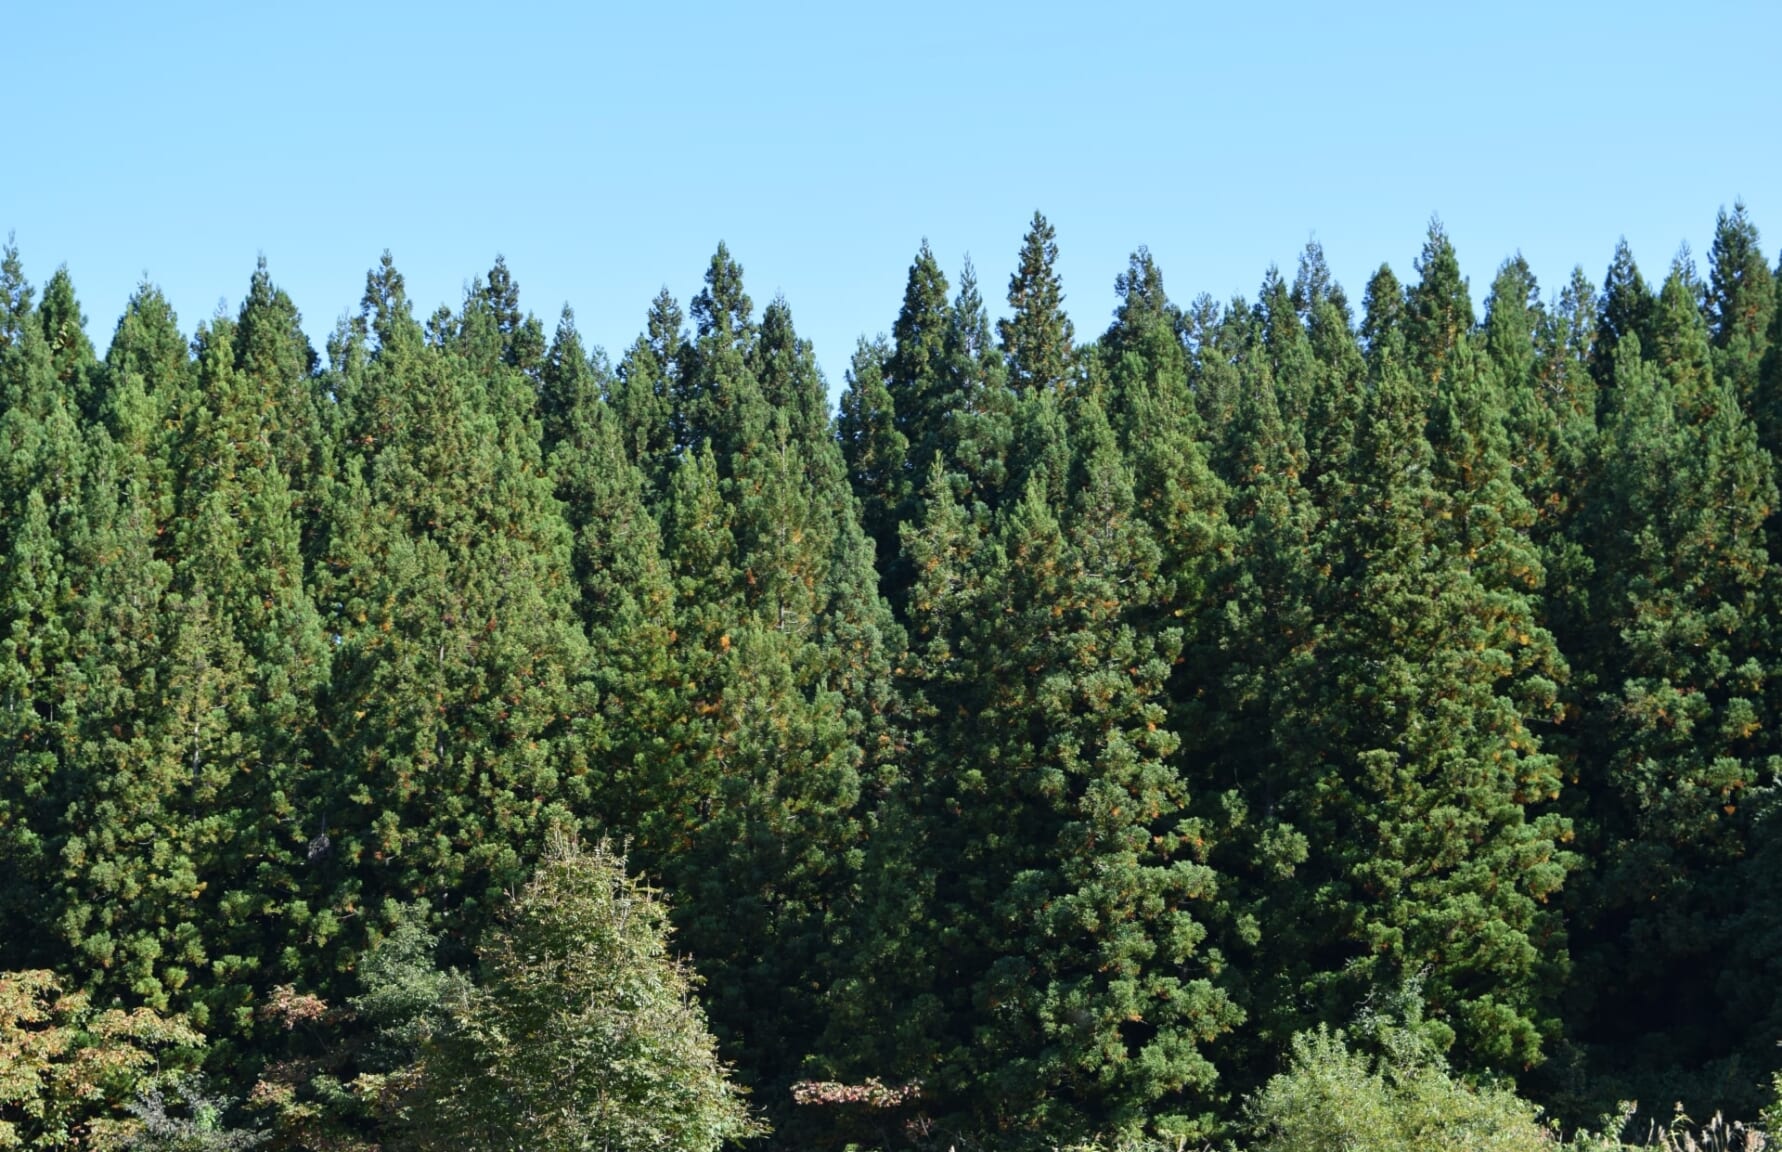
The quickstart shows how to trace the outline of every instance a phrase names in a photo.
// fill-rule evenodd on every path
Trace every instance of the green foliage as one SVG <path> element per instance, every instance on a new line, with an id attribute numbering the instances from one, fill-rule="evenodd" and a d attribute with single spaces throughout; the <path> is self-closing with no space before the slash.
<path id="1" fill-rule="evenodd" d="M 603 842 L 588 850 L 562 835 L 551 839 L 532 879 L 521 889 L 479 946 L 480 980 L 449 1007 L 450 1024 L 425 1043 L 408 1126 L 415 1145 L 424 1148 L 515 1149 L 655 1148 L 704 1152 L 763 1132 L 727 1075 L 692 993 L 697 982 L 687 964 L 670 954 L 667 910 L 652 891 L 626 873 L 624 860 Z"/>
<path id="2" fill-rule="evenodd" d="M 1036 212 L 1024 241 L 1016 271 L 1011 276 L 1008 298 L 1012 316 L 998 322 L 999 338 L 1009 365 L 1009 385 L 1019 393 L 1065 389 L 1072 383 L 1075 355 L 1073 325 L 1063 310 L 1063 288 L 1054 267 L 1058 252 L 1054 230 L 1043 215 Z"/>
<path id="3" fill-rule="evenodd" d="M 1553 1137 L 1540 1123 L 1538 1110 L 1504 1088 L 1471 1086 L 1453 1077 L 1441 1056 L 1423 1036 L 1403 1026 L 1389 1026 L 1373 1038 L 1382 1050 L 1373 1058 L 1353 1050 L 1345 1033 L 1324 1027 L 1294 1037 L 1288 1070 L 1273 1078 L 1249 1103 L 1247 1119 L 1260 1152 L 1412 1152 L 1433 1148 L 1472 1152 L 1539 1152 L 1556 1144 Z"/>
<path id="4" fill-rule="evenodd" d="M 887 335 L 856 347 L 839 410 L 785 299 L 756 312 L 737 261 L 720 245 L 685 315 L 665 289 L 614 366 L 564 311 L 552 334 L 527 312 L 505 260 L 422 321 L 387 256 L 318 363 L 294 304 L 258 266 L 239 310 L 183 333 L 163 293 L 136 290 L 98 359 L 65 271 L 34 287 L 10 245 L 0 255 L 0 921 L 0 968 L 44 970 L 74 1014 L 180 1013 L 210 1034 L 210 1088 L 143 1087 L 144 1142 L 231 1147 L 213 1100 L 241 1095 L 272 1148 L 367 1152 L 474 1103 L 481 1143 L 538 1142 L 550 1079 L 531 1059 L 572 1063 L 574 1043 L 520 1045 L 510 1023 L 625 1016 L 551 915 L 604 916 L 627 901 L 699 958 L 706 1037 L 686 967 L 615 929 L 662 1004 L 683 1004 L 678 1051 L 721 1086 L 731 1065 L 789 1146 L 835 1148 L 856 1140 L 1121 1147 L 1225 1137 L 1253 1089 L 1281 1121 L 1266 1140 L 1479 1141 L 1489 1123 L 1526 1137 L 1530 1114 L 1481 1077 L 1512 1077 L 1571 1125 L 1634 1093 L 1751 1113 L 1776 1066 L 1782 947 L 1776 482 L 1782 315 L 1755 224 L 1741 204 L 1721 213 L 1701 277 L 1686 253 L 1653 285 L 1621 244 L 1599 290 L 1576 272 L 1547 297 L 1520 256 L 1499 266 L 1479 322 L 1453 243 L 1433 224 L 1408 287 L 1382 266 L 1354 313 L 1315 243 L 1248 300 L 1172 302 L 1150 252 L 1131 254 L 1107 330 L 1078 347 L 1045 217 L 1034 217 L 996 327 L 968 261 L 953 290 L 924 242 Z M 1419 974 L 1428 1014 L 1399 1031 L 1328 1029 Z M 675 894 L 667 912 L 601 853 L 547 847 L 551 827 L 622 840 L 637 871 Z M 423 1067 L 469 1084 L 497 1058 L 524 1086 L 416 1095 Z M 540 889 L 598 864 L 611 875 L 573 899 Z M 544 853 L 531 908 L 494 921 Z M 701 1096 L 730 1126 L 749 1128 L 728 1087 Z M 113 1118 L 132 1090 L 122 1070 L 92 1103 Z M 816 1083 L 837 1108 L 798 1108 L 793 1086 Z M 1720 1138 L 1687 1125 L 1664 1131 L 1671 1146 Z M 551 980 L 585 981 L 575 1003 L 546 995 Z"/>

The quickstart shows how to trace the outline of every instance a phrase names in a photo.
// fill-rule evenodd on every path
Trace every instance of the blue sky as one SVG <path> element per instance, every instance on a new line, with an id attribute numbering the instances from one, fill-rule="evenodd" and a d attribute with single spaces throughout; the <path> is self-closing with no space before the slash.
<path id="1" fill-rule="evenodd" d="M 144 274 L 169 294 L 187 330 L 223 303 L 234 309 L 262 252 L 318 342 L 361 295 L 366 269 L 389 247 L 423 317 L 504 252 L 528 306 L 550 322 L 568 301 L 586 338 L 617 354 L 634 337 L 659 286 L 688 300 L 720 238 L 740 260 L 758 307 L 783 292 L 836 388 L 857 336 L 890 329 L 912 253 L 926 236 L 952 277 L 969 251 L 995 309 L 1032 211 L 1042 209 L 1057 228 L 1068 305 L 1083 337 L 1104 327 L 1127 252 L 1148 243 L 1174 297 L 1252 295 L 1271 261 L 1287 270 L 1314 236 L 1354 298 L 1382 260 L 1408 278 L 1430 214 L 1441 214 L 1479 297 L 1502 259 L 1520 249 L 1550 290 L 1578 263 L 1598 282 L 1621 234 L 1652 277 L 1686 241 L 1704 258 L 1717 208 L 1743 196 L 1774 255 L 1782 238 L 1782 101 L 1774 67 L 1782 7 L 1773 3 L 1197 4 L 893 3 L 889 4 L 74 4 L 9 5 L 0 41 L 8 108 L 0 231 L 13 230 L 33 280 L 68 264 L 100 349 Z"/>

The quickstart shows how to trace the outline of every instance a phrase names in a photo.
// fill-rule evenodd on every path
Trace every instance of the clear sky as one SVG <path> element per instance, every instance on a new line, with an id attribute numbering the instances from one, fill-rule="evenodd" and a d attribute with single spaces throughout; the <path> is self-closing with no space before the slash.
<path id="1" fill-rule="evenodd" d="M 857 336 L 890 329 L 911 257 L 925 235 L 952 278 L 968 252 L 996 309 L 1033 210 L 1044 210 L 1057 230 L 1067 302 L 1082 337 L 1105 326 L 1127 253 L 1148 243 L 1174 297 L 1252 295 L 1271 261 L 1288 270 L 1314 236 L 1354 299 L 1382 260 L 1408 278 L 1431 213 L 1442 216 L 1479 298 L 1502 259 L 1520 249 L 1550 291 L 1580 262 L 1597 283 L 1624 234 L 1649 277 L 1661 274 L 1683 241 L 1704 258 L 1717 208 L 1743 196 L 1773 257 L 1782 238 L 1782 84 L 1777 83 L 1782 4 L 1767 2 L 1223 3 L 1011 3 L 493 4 L 13 3 L 0 10 L 0 71 L 6 94 L 0 233 L 12 230 L 34 281 L 67 263 L 102 352 L 127 297 L 146 274 L 170 296 L 185 328 L 241 298 L 258 254 L 297 302 L 316 345 L 361 295 L 366 269 L 389 247 L 423 318 L 504 253 L 529 306 L 550 324 L 568 301 L 586 338 L 617 355 L 641 328 L 649 300 L 663 284 L 686 303 L 719 239 L 727 240 L 759 308 L 782 292 L 836 388 Z"/>

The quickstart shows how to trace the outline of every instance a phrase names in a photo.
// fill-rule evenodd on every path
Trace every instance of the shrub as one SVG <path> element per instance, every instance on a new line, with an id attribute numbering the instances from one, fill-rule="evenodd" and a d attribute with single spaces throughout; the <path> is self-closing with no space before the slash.
<path id="1" fill-rule="evenodd" d="M 1540 1122 L 1538 1109 L 1506 1090 L 1492 1087 L 1477 1088 L 1453 1078 L 1441 1054 L 1411 1026 L 1376 1027 L 1379 1055 L 1370 1057 L 1352 1050 L 1344 1033 L 1323 1028 L 1294 1037 L 1289 1070 L 1271 1079 L 1247 1104 L 1258 1152 L 1450 1152 L 1534 1152 L 1553 1148 L 1554 1137 Z"/>

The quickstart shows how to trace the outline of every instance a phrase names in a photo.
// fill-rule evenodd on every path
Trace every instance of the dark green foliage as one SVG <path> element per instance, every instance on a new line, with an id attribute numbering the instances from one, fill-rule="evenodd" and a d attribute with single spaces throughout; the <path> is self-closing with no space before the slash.
<path id="1" fill-rule="evenodd" d="M 1402 361 L 1405 355 L 1406 327 L 1406 304 L 1404 291 L 1396 276 L 1387 265 L 1382 265 L 1370 280 L 1363 299 L 1363 319 L 1358 333 L 1371 365 L 1377 366 L 1383 358 L 1390 355 Z"/>
<path id="2" fill-rule="evenodd" d="M 1008 298 L 1012 316 L 998 322 L 998 333 L 1009 368 L 1009 386 L 1019 393 L 1065 389 L 1072 383 L 1075 354 L 1073 325 L 1063 310 L 1063 288 L 1054 267 L 1058 253 L 1054 231 L 1043 215 L 1036 212 L 1023 244 L 1017 269 L 1011 277 Z"/>
<path id="3" fill-rule="evenodd" d="M 848 370 L 837 421 L 837 432 L 852 489 L 861 504 L 860 523 L 873 542 L 882 572 L 894 561 L 899 548 L 897 531 L 911 499 L 912 480 L 909 468 L 909 439 L 899 428 L 895 400 L 885 380 L 890 351 L 883 339 L 872 343 L 861 338 Z"/>
<path id="4" fill-rule="evenodd" d="M 1746 888 L 1736 877 L 1760 840 L 1776 745 L 1765 704 L 1775 656 L 1763 621 L 1772 574 L 1763 528 L 1777 501 L 1770 460 L 1726 381 L 1699 377 L 1706 332 L 1696 316 L 1693 339 L 1672 341 L 1675 351 L 1656 361 L 1643 358 L 1638 338 L 1624 339 L 1616 354 L 1615 407 L 1603 430 L 1599 490 L 1578 531 L 1594 562 L 1588 622 L 1574 658 L 1591 673 L 1579 763 L 1595 874 L 1577 896 L 1582 980 L 1579 1038 L 1617 1054 L 1618 1071 L 1635 1076 L 1666 1068 L 1702 1068 L 1743 1048 L 1749 1018 L 1740 1000 L 1727 1001 L 1727 969 Z M 1666 285 L 1665 299 L 1686 296 L 1680 272 Z"/>
<path id="5" fill-rule="evenodd" d="M 893 349 L 885 365 L 885 381 L 896 408 L 896 427 L 910 445 L 908 470 L 916 487 L 945 447 L 950 417 L 959 407 L 969 384 L 948 352 L 953 325 L 947 281 L 925 240 L 909 271 L 903 303 L 892 329 Z"/>
<path id="6" fill-rule="evenodd" d="M 1627 242 L 1623 239 L 1618 244 L 1602 288 L 1598 306 L 1598 325 L 1592 351 L 1591 367 L 1600 388 L 1611 389 L 1616 379 L 1615 352 L 1621 341 L 1631 336 L 1650 343 L 1657 302 L 1640 272 Z"/>
<path id="7" fill-rule="evenodd" d="M 1416 372 L 1437 382 L 1441 379 L 1445 362 L 1474 324 L 1474 315 L 1467 283 L 1460 273 L 1457 255 L 1439 221 L 1432 221 L 1416 267 L 1421 277 L 1405 296 L 1404 327 L 1408 353 L 1407 366 Z"/>
<path id="8" fill-rule="evenodd" d="M 1770 343 L 1770 331 L 1776 315 L 1775 283 L 1761 248 L 1759 235 L 1742 202 L 1735 202 L 1733 213 L 1720 212 L 1709 257 L 1709 281 L 1705 295 L 1707 320 L 1715 355 L 1715 368 L 1748 413 L 1752 411 L 1759 392 L 1759 373 Z"/>
<path id="9" fill-rule="evenodd" d="M 928 718 L 917 804 L 927 831 L 923 872 L 934 877 L 931 936 L 919 944 L 919 1001 L 941 1038 L 928 1067 L 899 1068 L 932 1084 L 954 1123 L 978 1122 L 1006 1134 L 1183 1127 L 1202 1111 L 1215 1074 L 1199 1048 L 1240 1018 L 1209 978 L 1219 959 L 1200 948 L 1205 932 L 1193 911 L 1216 894 L 1183 783 L 1166 761 L 1177 743 L 1165 725 L 1162 690 L 1180 633 L 1139 631 L 1129 621 L 1157 595 L 1158 549 L 1135 514 L 1132 482 L 1097 406 L 1088 401 L 1079 416 L 1081 487 L 1062 516 L 1050 506 L 1040 474 L 981 541 L 937 479 L 923 526 L 906 539 L 920 572 L 910 607 L 918 647 L 912 685 Z"/>
<path id="10" fill-rule="evenodd" d="M 325 941 L 386 897 L 430 900 L 468 927 L 502 886 L 515 880 L 547 823 L 570 819 L 570 806 L 587 794 L 586 763 L 572 737 L 585 714 L 586 641 L 576 619 L 570 539 L 536 443 L 512 423 L 513 369 L 477 343 L 428 343 L 410 313 L 400 275 L 388 258 L 368 277 L 363 314 L 344 351 L 352 372 L 339 381 L 343 441 L 339 477 L 330 486 L 319 593 L 326 629 L 334 637 L 331 685 L 319 704 L 324 771 L 299 806 L 305 834 L 317 842 L 311 874 L 322 887 L 311 935 Z"/>
<path id="11" fill-rule="evenodd" d="M 1118 275 L 1112 324 L 1077 347 L 1048 222 L 1036 214 L 995 328 L 968 261 L 954 291 L 924 242 L 888 336 L 857 345 L 834 418 L 826 381 L 784 298 L 755 313 L 738 262 L 720 245 L 685 316 L 665 290 L 616 366 L 585 345 L 567 308 L 548 339 L 503 260 L 422 323 L 387 257 L 318 363 L 294 303 L 257 267 L 240 310 L 184 334 L 161 292 L 140 287 L 96 359 L 67 273 L 34 288 L 11 246 L 0 255 L 0 921 L 0 968 L 45 970 L 96 1005 L 178 1012 L 210 1034 L 208 1098 L 240 1098 L 272 1148 L 362 1152 L 394 1142 L 571 1145 L 591 1131 L 606 1073 L 628 1073 L 657 1130 L 714 1105 L 697 1146 L 746 1131 L 718 1053 L 791 1148 L 945 1140 L 965 1146 L 1233 1138 L 1251 1091 L 1264 1140 L 1465 1140 L 1488 1124 L 1527 1137 L 1527 1114 L 1484 1084 L 1511 1077 L 1573 1123 L 1628 1095 L 1754 1109 L 1776 1064 L 1782 948 L 1776 480 L 1782 317 L 1756 227 L 1740 204 L 1720 215 L 1703 280 L 1684 251 L 1655 292 L 1621 244 L 1599 291 L 1576 272 L 1547 297 L 1519 255 L 1499 266 L 1478 322 L 1458 255 L 1433 224 L 1408 288 L 1382 266 L 1355 314 L 1315 243 L 1252 298 L 1175 305 L 1145 248 Z M 658 904 L 607 853 L 548 845 L 551 828 L 610 837 L 667 897 Z M 201 1143 L 228 1133 L 143 1096 L 154 1140 Z M 647 1005 L 684 1061 L 664 1077 L 625 1031 Z M 1415 981 L 1423 1005 L 1399 1026 L 1375 1009 Z M 668 920 L 704 981 L 663 958 Z"/>
<path id="12" fill-rule="evenodd" d="M 620 423 L 623 441 L 632 461 L 659 485 L 664 482 L 676 426 L 671 418 L 673 398 L 677 395 L 683 337 L 683 317 L 676 301 L 664 288 L 650 305 L 646 332 L 627 350 L 610 385 L 609 400 Z"/>

